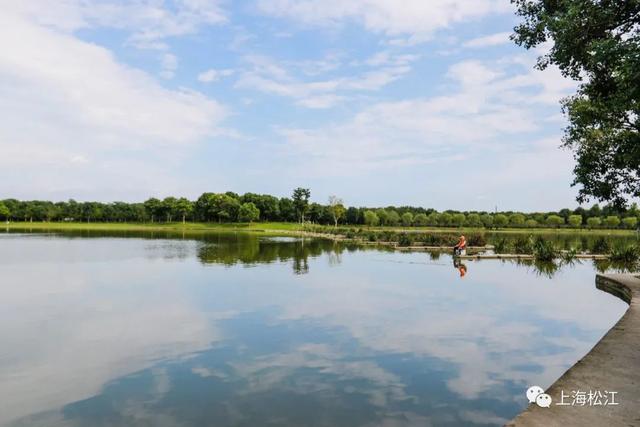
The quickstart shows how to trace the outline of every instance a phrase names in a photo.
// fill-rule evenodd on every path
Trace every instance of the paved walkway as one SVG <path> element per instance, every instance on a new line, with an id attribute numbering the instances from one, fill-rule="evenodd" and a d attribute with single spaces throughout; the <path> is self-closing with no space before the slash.
<path id="1" fill-rule="evenodd" d="M 574 390 L 586 391 L 595 390 L 617 392 L 616 400 L 620 405 L 612 406 L 560 406 L 553 404 L 548 409 L 532 404 L 518 416 L 506 425 L 522 427 L 537 426 L 552 427 L 556 426 L 567 427 L 577 426 L 584 427 L 614 427 L 621 426 L 636 427 L 640 426 L 640 279 L 631 275 L 598 275 L 596 279 L 596 287 L 617 296 L 630 304 L 629 309 L 616 325 L 603 337 L 589 353 L 572 367 L 545 392 L 552 397 L 554 403 L 560 401 L 562 391 L 567 395 Z"/>

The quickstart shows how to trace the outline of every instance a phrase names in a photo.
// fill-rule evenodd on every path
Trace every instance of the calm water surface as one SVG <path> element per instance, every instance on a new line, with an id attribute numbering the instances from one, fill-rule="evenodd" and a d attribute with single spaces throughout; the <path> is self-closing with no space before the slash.
<path id="1" fill-rule="evenodd" d="M 526 406 L 525 389 L 534 383 L 545 388 L 588 351 L 628 308 L 623 302 L 594 288 L 595 267 L 588 263 L 547 270 L 497 261 L 470 262 L 455 266 L 450 257 L 365 250 L 324 241 L 261 237 L 247 234 L 219 234 L 190 238 L 80 237 L 68 235 L 0 234 L 0 426 L 500 426 Z"/>

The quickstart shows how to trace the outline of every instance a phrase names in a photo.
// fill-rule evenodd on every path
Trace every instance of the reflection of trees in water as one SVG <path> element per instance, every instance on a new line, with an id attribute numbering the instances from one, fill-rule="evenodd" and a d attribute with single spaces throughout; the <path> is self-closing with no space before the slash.
<path id="1" fill-rule="evenodd" d="M 608 260 L 593 260 L 593 264 L 596 270 L 600 273 L 610 272 L 625 273 L 632 273 L 640 271 L 640 262 L 631 263 L 627 263 L 619 262 Z"/>
<path id="2" fill-rule="evenodd" d="M 302 239 L 286 241 L 276 241 L 258 237 L 254 235 L 240 234 L 233 236 L 219 236 L 216 241 L 209 240 L 198 249 L 198 258 L 204 264 L 220 264 L 231 266 L 239 264 L 247 266 L 278 262 L 292 262 L 293 273 L 304 274 L 309 271 L 309 258 L 317 257 L 325 253 L 329 254 L 329 262 L 331 266 L 341 263 L 341 254 L 347 248 L 339 243 L 318 239 Z"/>
<path id="3" fill-rule="evenodd" d="M 546 240 L 552 242 L 557 249 L 566 250 L 575 249 L 580 252 L 592 252 L 598 240 L 604 239 L 612 246 L 618 245 L 625 246 L 633 244 L 638 244 L 640 237 L 636 234 L 627 234 L 623 235 L 611 234 L 581 234 L 576 232 L 570 233 L 536 233 L 536 234 L 524 232 L 525 233 L 512 233 L 508 234 L 500 233 L 487 233 L 487 240 L 489 244 L 494 244 L 499 240 L 504 239 L 508 248 L 513 248 L 515 243 L 519 239 L 526 238 L 532 235 L 536 236 L 540 236 Z"/>
<path id="4" fill-rule="evenodd" d="M 551 278 L 566 264 L 562 261 L 545 261 L 522 259 L 518 259 L 509 261 L 517 264 L 515 265 L 525 266 L 534 272 L 536 275 Z"/>

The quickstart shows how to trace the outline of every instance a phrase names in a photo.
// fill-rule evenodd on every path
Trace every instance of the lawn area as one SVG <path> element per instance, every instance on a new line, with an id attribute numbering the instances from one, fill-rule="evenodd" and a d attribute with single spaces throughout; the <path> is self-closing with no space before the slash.
<path id="1" fill-rule="evenodd" d="M 4 225 L 6 229 L 25 230 L 89 230 L 112 231 L 192 231 L 196 232 L 217 231 L 280 231 L 292 231 L 301 230 L 301 225 L 294 223 L 193 223 L 189 222 L 184 224 L 180 222 L 172 223 L 101 223 L 57 222 L 12 222 Z"/>
<path id="2" fill-rule="evenodd" d="M 180 222 L 172 223 L 96 223 L 62 222 L 12 222 L 4 225 L 5 229 L 26 230 L 71 230 L 134 231 L 191 231 L 195 232 L 220 231 L 252 231 L 256 232 L 265 231 L 273 232 L 282 231 L 288 232 L 304 230 L 299 223 L 273 222 L 239 223 L 196 223 L 188 222 L 184 224 Z M 570 234 L 593 235 L 632 235 L 638 232 L 634 230 L 613 229 L 592 229 L 554 228 L 508 228 L 500 229 L 437 227 L 367 227 L 359 225 L 357 226 L 339 226 L 343 228 L 359 228 L 374 231 L 391 231 L 401 233 L 429 232 L 434 233 L 475 233 L 536 234 Z M 331 230 L 333 226 L 325 226 L 324 229 Z"/>

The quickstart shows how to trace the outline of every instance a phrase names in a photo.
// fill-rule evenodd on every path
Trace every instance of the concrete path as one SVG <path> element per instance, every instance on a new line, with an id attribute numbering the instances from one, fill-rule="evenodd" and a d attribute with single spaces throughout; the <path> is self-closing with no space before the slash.
<path id="1" fill-rule="evenodd" d="M 598 275 L 596 279 L 596 287 L 617 296 L 630 304 L 629 309 L 616 325 L 607 333 L 585 357 L 580 360 L 553 384 L 546 392 L 553 400 L 551 407 L 545 408 L 532 404 L 506 426 L 528 427 L 532 426 L 557 427 L 597 427 L 640 426 L 640 279 L 631 275 Z M 561 401 L 561 391 L 566 396 L 577 390 L 584 391 L 616 391 L 615 400 L 619 405 L 593 406 L 561 406 L 554 404 Z M 570 397 L 565 402 L 572 402 Z"/>

